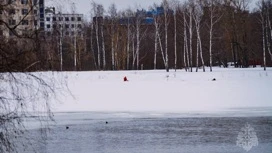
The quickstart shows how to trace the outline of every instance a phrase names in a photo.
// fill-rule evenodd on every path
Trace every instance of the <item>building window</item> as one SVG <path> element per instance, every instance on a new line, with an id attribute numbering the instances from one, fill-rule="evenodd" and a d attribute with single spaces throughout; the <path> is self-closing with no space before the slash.
<path id="1" fill-rule="evenodd" d="M 69 36 L 69 32 L 64 33 L 67 35 L 65 36 Z"/>
<path id="2" fill-rule="evenodd" d="M 16 24 L 16 20 L 9 20 L 9 25 L 15 25 Z"/>
<path id="3" fill-rule="evenodd" d="M 21 0 L 21 4 L 28 4 L 28 0 Z"/>
<path id="4" fill-rule="evenodd" d="M 74 24 L 71 24 L 71 28 L 74 28 L 75 27 Z"/>
<path id="5" fill-rule="evenodd" d="M 28 25 L 29 24 L 28 20 L 22 20 L 22 25 Z"/>
<path id="6" fill-rule="evenodd" d="M 50 26 L 52 25 L 48 24 L 45 26 L 49 29 L 52 27 Z"/>
<path id="7" fill-rule="evenodd" d="M 37 26 L 38 25 L 38 21 L 36 20 L 34 20 L 34 25 Z"/>
<path id="8" fill-rule="evenodd" d="M 69 17 L 65 17 L 65 21 L 69 21 Z"/>
<path id="9" fill-rule="evenodd" d="M 53 24 L 53 28 L 56 29 L 57 28 L 56 24 Z"/>
<path id="10" fill-rule="evenodd" d="M 38 11 L 36 9 L 33 11 L 36 16 L 38 13 Z"/>
<path id="11" fill-rule="evenodd" d="M 46 17 L 46 21 L 50 21 L 50 17 Z"/>
<path id="12" fill-rule="evenodd" d="M 74 31 L 73 32 L 72 30 L 71 35 L 74 36 Z"/>
<path id="13" fill-rule="evenodd" d="M 81 21 L 81 17 L 77 17 L 77 21 Z"/>
<path id="14" fill-rule="evenodd" d="M 40 18 L 44 18 L 44 14 L 40 14 Z"/>
<path id="15" fill-rule="evenodd" d="M 78 28 L 82 28 L 82 25 L 80 24 L 78 24 Z"/>
<path id="16" fill-rule="evenodd" d="M 34 5 L 37 5 L 38 4 L 38 0 L 34 0 Z"/>
<path id="17" fill-rule="evenodd" d="M 69 28 L 69 24 L 65 24 L 65 28 L 68 29 Z"/>
<path id="18" fill-rule="evenodd" d="M 41 28 L 44 28 L 44 22 L 41 22 L 40 25 Z"/>
<path id="19" fill-rule="evenodd" d="M 9 11 L 9 15 L 15 14 L 15 9 L 10 9 Z"/>
<path id="20" fill-rule="evenodd" d="M 22 15 L 27 15 L 28 13 L 28 9 L 22 9 Z"/>
<path id="21" fill-rule="evenodd" d="M 62 24 L 59 24 L 59 28 L 62 28 Z"/>
<path id="22" fill-rule="evenodd" d="M 59 17 L 59 21 L 63 21 L 63 17 Z"/>
<path id="23" fill-rule="evenodd" d="M 14 0 L 8 0 L 8 4 L 11 4 L 16 1 Z"/>
<path id="24" fill-rule="evenodd" d="M 51 18 L 54 20 L 52 21 L 56 21 L 56 17 Z"/>
<path id="25" fill-rule="evenodd" d="M 73 17 L 71 17 L 71 21 L 75 21 L 75 18 Z"/>

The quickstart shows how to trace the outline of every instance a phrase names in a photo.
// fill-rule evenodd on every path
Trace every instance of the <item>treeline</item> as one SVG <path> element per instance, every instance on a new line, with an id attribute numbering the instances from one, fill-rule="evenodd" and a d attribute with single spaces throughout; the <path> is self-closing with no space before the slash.
<path id="1" fill-rule="evenodd" d="M 159 4 L 155 4 L 146 11 L 140 8 L 118 11 L 113 3 L 107 10 L 100 4 L 92 2 L 90 9 L 92 16 L 90 21 L 85 23 L 82 36 L 65 36 L 58 28 L 51 34 L 44 33 L 39 36 L 39 50 L 35 50 L 35 46 L 37 47 L 37 41 L 34 41 L 36 45 L 32 45 L 32 51 L 24 56 L 20 60 L 21 66 L 25 64 L 24 69 L 30 70 L 129 70 L 152 69 L 183 69 L 190 72 L 196 67 L 195 71 L 212 71 L 212 66 L 219 66 L 226 67 L 231 63 L 236 67 L 241 67 L 245 68 L 258 65 L 262 65 L 266 70 L 266 66 L 272 66 L 272 55 L 271 51 L 272 35 L 271 20 L 272 14 L 272 4 L 270 0 L 259 0 L 254 9 L 250 8 L 250 2 L 243 0 L 190 0 L 183 2 L 172 0 L 164 0 Z M 15 40 L 6 40 L 4 46 L 9 45 L 10 50 L 17 53 L 27 48 L 27 46 L 16 46 L 13 41 L 18 42 L 23 39 L 17 39 Z M 4 47 L 1 43 L 1 49 Z M 205 70 L 208 65 L 209 69 Z"/>

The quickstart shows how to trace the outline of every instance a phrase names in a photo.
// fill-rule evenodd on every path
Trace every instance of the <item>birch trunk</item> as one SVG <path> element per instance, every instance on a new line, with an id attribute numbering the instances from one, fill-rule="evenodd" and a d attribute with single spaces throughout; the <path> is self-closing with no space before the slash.
<path id="1" fill-rule="evenodd" d="M 112 20 L 111 31 L 111 52 L 112 66 L 112 70 L 115 70 L 115 61 L 114 54 L 115 56 L 114 43 L 114 36 L 115 32 L 113 22 Z"/>
<path id="2" fill-rule="evenodd" d="M 193 53 L 192 48 L 192 44 L 193 46 L 192 41 L 193 37 L 193 33 L 192 29 L 193 31 L 192 18 L 192 8 L 190 8 L 189 15 L 189 39 L 190 47 L 189 45 L 190 51 L 190 72 L 193 72 L 192 67 L 193 67 L 192 56 L 192 51 Z"/>
<path id="3" fill-rule="evenodd" d="M 101 33 L 102 41 L 102 45 L 103 59 L 103 70 L 106 70 L 106 55 L 105 46 L 104 31 L 104 19 L 102 19 Z"/>
<path id="4" fill-rule="evenodd" d="M 267 27 L 267 37 L 268 47 L 268 51 L 270 56 L 271 62 L 272 60 L 271 45 L 271 40 L 269 40 L 268 34 L 269 32 L 268 31 L 270 31 L 270 38 L 272 38 L 272 31 L 270 17 L 269 10 L 267 7 L 267 25 L 268 23 Z"/>
<path id="5" fill-rule="evenodd" d="M 93 58 L 95 69 L 97 69 L 97 67 L 95 55 L 93 44 L 93 32 L 94 26 L 93 28 L 93 24 L 92 22 L 91 31 L 91 36 L 90 40 L 91 38 L 90 42 L 91 46 L 91 51 L 93 54 L 92 58 L 93 56 Z"/>
<path id="6" fill-rule="evenodd" d="M 262 28 L 262 32 L 263 46 L 263 61 L 264 71 L 266 71 L 266 52 L 265 37 L 265 24 L 264 13 L 263 15 L 264 11 L 263 9 L 261 13 L 260 12 L 261 20 Z M 264 7 L 264 1 L 262 1 L 262 7 Z"/>
<path id="7" fill-rule="evenodd" d="M 165 63 L 166 61 L 165 67 L 167 72 L 169 72 L 169 68 L 168 53 L 168 20 L 167 13 L 166 9 L 164 9 L 164 13 L 165 23 L 164 22 L 165 26 Z"/>
<path id="8" fill-rule="evenodd" d="M 154 46 L 155 44 L 154 49 L 155 47 L 154 54 L 154 71 L 156 69 L 157 55 L 158 39 L 157 36 L 158 38 L 157 33 L 157 28 L 154 30 L 156 30 L 155 35 L 155 42 Z"/>
<path id="9" fill-rule="evenodd" d="M 130 58 L 130 28 L 129 17 L 128 17 L 127 32 L 127 70 L 129 70 Z"/>
<path id="10" fill-rule="evenodd" d="M 76 72 L 77 68 L 77 38 L 75 33 L 74 40 L 74 69 Z"/>
<path id="11" fill-rule="evenodd" d="M 184 60 L 184 64 L 186 72 L 187 72 L 188 68 L 187 62 L 186 58 L 187 60 L 186 56 L 187 58 L 187 53 L 186 55 L 188 47 L 187 46 L 187 34 L 186 25 L 186 21 L 185 12 L 183 13 L 184 25 L 184 57 L 183 55 Z"/>
<path id="12" fill-rule="evenodd" d="M 175 56 L 175 67 L 174 65 L 175 69 L 175 73 L 176 72 L 177 66 L 177 27 L 176 23 L 177 25 L 176 20 L 177 20 L 176 17 L 176 11 L 175 9 L 174 16 L 174 42 Z"/>
<path id="13" fill-rule="evenodd" d="M 100 56 L 100 50 L 99 35 L 99 31 L 98 20 L 98 16 L 96 16 L 96 36 L 97 46 L 97 50 L 98 56 L 97 54 L 98 58 L 98 69 L 99 71 L 101 67 Z"/>
<path id="14" fill-rule="evenodd" d="M 59 48 L 60 52 L 59 50 L 60 54 L 60 70 L 63 71 L 63 43 L 62 45 L 63 38 L 62 29 L 61 27 L 60 36 Z"/>
<path id="15" fill-rule="evenodd" d="M 137 63 L 136 67 L 137 65 L 136 69 L 138 70 L 139 66 L 139 57 L 140 43 L 140 24 L 141 24 L 139 19 L 137 19 L 136 28 L 136 65 Z"/>

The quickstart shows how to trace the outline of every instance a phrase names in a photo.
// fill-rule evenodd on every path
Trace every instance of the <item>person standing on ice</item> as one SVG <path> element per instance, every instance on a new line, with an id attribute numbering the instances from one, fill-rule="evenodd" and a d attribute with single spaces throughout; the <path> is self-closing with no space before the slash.
<path id="1" fill-rule="evenodd" d="M 125 76 L 123 80 L 125 81 L 123 82 L 127 82 L 128 80 L 126 76 Z"/>

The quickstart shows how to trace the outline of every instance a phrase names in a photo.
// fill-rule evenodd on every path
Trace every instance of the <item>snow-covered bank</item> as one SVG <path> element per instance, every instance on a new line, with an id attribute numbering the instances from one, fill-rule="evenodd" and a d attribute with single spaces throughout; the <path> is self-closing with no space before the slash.
<path id="1" fill-rule="evenodd" d="M 118 71 L 72 72 L 63 72 L 59 75 L 65 78 L 74 97 L 68 96 L 62 100 L 62 104 L 58 103 L 53 105 L 54 111 L 58 112 L 81 111 L 144 111 L 167 112 L 202 111 L 217 111 L 222 109 L 231 108 L 262 107 L 272 107 L 272 100 L 271 96 L 272 86 L 272 68 L 265 72 L 261 68 L 249 69 L 231 69 L 215 68 L 213 73 L 207 72 L 189 73 L 182 70 L 175 72 L 171 70 L 169 74 L 162 70 L 140 71 Z M 124 75 L 128 77 L 129 82 L 123 82 Z M 216 81 L 211 80 L 216 77 Z"/>

